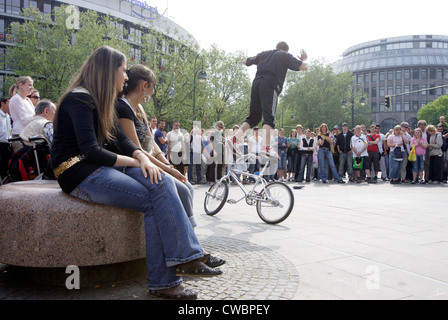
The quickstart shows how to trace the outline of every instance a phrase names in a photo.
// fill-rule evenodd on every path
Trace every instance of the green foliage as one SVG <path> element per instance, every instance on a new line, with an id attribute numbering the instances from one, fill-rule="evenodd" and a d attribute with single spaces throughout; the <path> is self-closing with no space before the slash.
<path id="1" fill-rule="evenodd" d="M 306 128 L 314 129 L 324 122 L 330 127 L 336 125 L 340 125 L 344 122 L 351 124 L 351 111 L 350 102 L 348 108 L 341 108 L 341 99 L 351 100 L 352 94 L 352 87 L 353 77 L 350 73 L 339 74 L 335 74 L 331 66 L 322 61 L 312 61 L 307 72 L 288 72 L 287 77 L 287 84 L 280 102 L 279 107 L 283 114 L 285 127 L 295 127 L 296 124 L 300 124 Z M 358 103 L 361 93 L 355 90 L 354 94 L 355 108 L 354 113 L 355 125 L 363 122 L 368 124 L 370 117 L 370 113 L 367 106 L 362 106 Z M 293 114 L 295 118 L 293 121 L 289 116 Z M 276 118 L 279 119 L 279 113 Z"/>
<path id="2" fill-rule="evenodd" d="M 428 124 L 433 124 L 435 125 L 439 123 L 439 119 L 442 115 L 448 118 L 448 96 L 444 95 L 433 101 L 429 103 L 418 111 L 417 118 L 420 120 L 426 120 Z"/>

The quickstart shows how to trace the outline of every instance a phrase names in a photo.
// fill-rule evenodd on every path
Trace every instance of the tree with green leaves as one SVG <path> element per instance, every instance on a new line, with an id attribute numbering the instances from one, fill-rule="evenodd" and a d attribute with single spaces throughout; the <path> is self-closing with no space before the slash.
<path id="1" fill-rule="evenodd" d="M 287 75 L 287 85 L 280 101 L 277 115 L 277 119 L 283 115 L 287 115 L 284 119 L 285 127 L 290 126 L 295 127 L 296 124 L 300 124 L 306 128 L 314 129 L 324 122 L 330 127 L 336 125 L 340 125 L 344 122 L 351 123 L 351 107 L 343 108 L 340 101 L 344 99 L 349 100 L 353 97 L 355 102 L 354 115 L 354 121 L 355 125 L 361 123 L 369 123 L 371 117 L 369 108 L 360 104 L 359 99 L 362 95 L 362 91 L 352 90 L 353 77 L 351 73 L 346 73 L 338 74 L 334 73 L 332 66 L 322 61 L 313 61 L 310 65 L 308 71 L 304 73 L 289 72 Z M 295 115 L 290 119 L 289 115 Z"/>
<path id="2" fill-rule="evenodd" d="M 66 6 L 61 6 L 58 10 L 54 10 L 53 15 L 43 14 L 31 7 L 24 10 L 23 15 L 26 19 L 21 23 L 15 23 L 10 27 L 17 40 L 17 45 L 8 48 L 6 56 L 8 66 L 13 69 L 16 75 L 30 75 L 35 81 L 35 86 L 43 97 L 56 102 L 62 93 L 66 90 L 72 78 L 83 62 L 95 49 L 102 45 L 109 45 L 123 52 L 129 52 L 129 45 L 121 40 L 124 35 L 112 24 L 113 19 L 107 16 L 100 19 L 97 13 L 93 11 L 82 12 L 79 16 L 81 28 L 77 30 L 67 27 L 66 21 L 71 15 Z M 10 84 L 14 83 L 15 79 L 9 78 Z"/>
<path id="3" fill-rule="evenodd" d="M 432 124 L 437 125 L 441 116 L 448 118 L 448 96 L 444 95 L 433 101 L 429 103 L 425 106 L 418 110 L 417 117 L 420 120 L 426 120 L 428 124 Z"/>

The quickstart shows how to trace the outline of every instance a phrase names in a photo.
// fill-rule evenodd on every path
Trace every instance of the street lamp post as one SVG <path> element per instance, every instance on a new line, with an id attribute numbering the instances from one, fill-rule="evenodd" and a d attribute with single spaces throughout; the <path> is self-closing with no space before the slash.
<path id="1" fill-rule="evenodd" d="M 200 83 L 204 83 L 207 79 L 207 75 L 205 71 L 203 70 L 204 68 L 204 61 L 202 55 L 198 54 L 195 59 L 194 70 L 194 88 L 193 107 L 193 123 L 195 120 L 195 114 L 196 94 L 196 88 L 197 84 L 196 82 L 196 78 L 197 76 L 198 80 Z M 200 70 L 196 70 L 196 64 L 198 57 L 201 57 L 202 63 L 202 65 Z"/>
<path id="2" fill-rule="evenodd" d="M 355 96 L 355 89 L 359 87 L 363 90 L 363 87 L 359 84 L 355 84 L 355 85 L 351 87 L 351 97 L 348 99 L 350 99 L 351 107 L 351 128 L 354 128 L 354 116 Z M 366 100 L 363 96 L 364 92 L 362 90 L 362 96 L 359 101 L 362 106 L 363 106 L 366 104 Z M 341 104 L 342 108 L 346 108 L 347 106 L 346 98 L 342 98 L 344 99 L 341 102 Z"/>

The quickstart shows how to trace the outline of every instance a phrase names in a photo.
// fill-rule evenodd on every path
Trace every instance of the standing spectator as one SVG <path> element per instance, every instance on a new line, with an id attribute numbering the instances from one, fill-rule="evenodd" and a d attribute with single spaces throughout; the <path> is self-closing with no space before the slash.
<path id="1" fill-rule="evenodd" d="M 35 109 L 36 113 L 33 120 L 23 129 L 20 135 L 25 145 L 31 146 L 33 145 L 29 140 L 29 138 L 39 135 L 45 138 L 48 144 L 51 146 L 53 139 L 53 121 L 56 110 L 55 104 L 48 100 L 41 100 L 37 105 Z"/>
<path id="2" fill-rule="evenodd" d="M 155 134 L 155 133 L 157 130 L 157 126 L 158 120 L 157 122 L 157 117 L 153 116 L 152 115 L 149 119 L 149 129 L 152 135 L 153 138 Z"/>
<path id="3" fill-rule="evenodd" d="M 286 166 L 287 154 L 287 149 L 288 143 L 287 139 L 284 135 L 284 130 L 282 127 L 279 131 L 278 140 L 278 151 L 279 159 L 278 166 L 277 179 L 280 181 L 284 181 L 284 175 Z"/>
<path id="4" fill-rule="evenodd" d="M 248 142 L 249 152 L 257 156 L 258 156 L 261 150 L 262 142 L 262 138 L 259 134 L 259 129 L 256 125 L 253 129 L 252 136 L 251 134 L 248 138 Z M 259 171 L 261 167 L 260 162 L 256 159 L 249 159 L 249 165 L 248 169 L 249 173 L 253 174 L 257 168 L 258 172 Z M 249 178 L 250 182 L 256 182 L 251 178 Z"/>
<path id="5" fill-rule="evenodd" d="M 297 126 L 296 124 L 297 138 L 300 142 L 297 146 L 297 158 L 295 162 L 295 168 L 294 170 L 295 174 L 294 178 L 296 182 L 297 181 L 299 180 L 299 175 L 301 163 L 301 160 L 302 152 L 300 148 L 300 144 L 305 135 L 302 125 L 298 124 Z"/>
<path id="6" fill-rule="evenodd" d="M 381 174 L 381 179 L 384 181 L 389 181 L 386 163 L 386 153 L 387 147 L 385 135 L 380 132 L 380 128 L 381 128 L 379 124 L 378 123 L 375 127 L 376 132 L 380 137 L 380 141 L 378 144 L 379 153 L 380 157 L 379 163 Z"/>
<path id="7" fill-rule="evenodd" d="M 426 154 L 424 158 L 424 178 L 425 182 L 428 182 L 429 180 L 429 164 L 428 147 L 426 150 Z M 424 120 L 419 120 L 417 124 L 417 126 L 422 132 L 422 136 L 429 144 L 428 136 L 426 130 L 427 122 Z"/>
<path id="8" fill-rule="evenodd" d="M 13 122 L 13 137 L 19 137 L 20 133 L 26 125 L 32 121 L 35 114 L 35 110 L 34 106 L 31 101 L 28 97 L 33 89 L 33 81 L 30 77 L 26 76 L 22 76 L 17 79 L 15 84 L 10 88 L 9 93 L 11 98 L 9 103 L 10 115 Z M 16 151 L 22 147 L 21 143 L 13 143 L 13 149 Z"/>
<path id="9" fill-rule="evenodd" d="M 368 147 L 368 141 L 366 135 L 362 134 L 361 126 L 357 125 L 354 130 L 354 134 L 351 139 L 352 152 L 353 156 L 353 161 L 358 164 L 361 163 L 363 164 L 362 168 L 365 172 L 367 176 L 367 183 L 373 183 L 375 182 L 371 175 L 370 166 L 370 161 L 367 149 Z M 354 177 L 357 183 L 361 183 L 361 168 L 355 168 L 355 166 L 353 170 L 354 172 Z"/>
<path id="10" fill-rule="evenodd" d="M 157 130 L 156 130 L 154 135 L 154 139 L 156 143 L 165 156 L 166 158 L 167 154 L 167 147 L 166 132 L 164 131 L 165 127 L 165 121 L 161 119 L 160 119 L 157 124 Z"/>
<path id="11" fill-rule="evenodd" d="M 184 164 L 183 159 L 186 158 L 186 150 L 184 142 L 184 136 L 180 129 L 179 121 L 174 121 L 172 125 L 172 130 L 167 134 L 166 138 L 168 149 L 168 159 L 172 165 L 173 164 L 175 168 L 183 174 L 185 174 L 184 169 Z"/>
<path id="12" fill-rule="evenodd" d="M 441 181 L 445 183 L 447 182 L 447 178 L 448 162 L 447 164 L 448 158 L 448 138 L 447 140 L 448 134 L 448 130 L 444 129 L 443 123 L 439 123 L 437 126 L 437 131 L 442 135 L 443 143 L 442 148 L 441 167 Z"/>
<path id="13" fill-rule="evenodd" d="M 405 152 L 403 150 L 404 144 L 406 139 L 402 132 L 402 129 L 400 125 L 394 126 L 393 132 L 387 139 L 387 143 L 390 150 L 389 158 L 390 166 L 390 176 L 389 174 L 391 184 L 401 184 L 400 176 L 400 172 Z M 396 157 L 395 152 L 395 148 L 399 148 L 400 157 Z"/>
<path id="14" fill-rule="evenodd" d="M 191 184 L 195 184 L 193 177 L 193 167 L 196 171 L 196 183 L 203 183 L 201 172 L 202 152 L 202 139 L 201 130 L 197 126 L 193 126 L 193 128 L 190 133 L 190 142 L 189 140 L 190 148 L 190 159 L 188 169 L 188 179 Z"/>
<path id="15" fill-rule="evenodd" d="M 215 179 L 213 180 L 220 180 L 222 176 L 224 160 L 224 153 L 225 129 L 223 121 L 218 121 L 216 124 L 216 129 L 212 133 L 212 138 L 213 148 L 215 152 L 214 160 L 215 166 L 214 165 L 215 174 L 213 175 Z"/>
<path id="16" fill-rule="evenodd" d="M 28 97 L 31 101 L 33 104 L 35 108 L 39 102 L 41 98 L 40 99 L 39 91 L 37 89 L 33 89 L 30 95 L 28 95 Z"/>
<path id="17" fill-rule="evenodd" d="M 0 178 L 1 180 L 7 176 L 8 166 L 9 160 L 12 155 L 12 148 L 10 143 L 8 140 L 11 136 L 11 119 L 9 113 L 9 98 L 3 97 L 0 101 Z"/>
<path id="18" fill-rule="evenodd" d="M 305 136 L 302 140 L 300 145 L 300 149 L 302 152 L 301 162 L 300 166 L 300 170 L 298 176 L 298 182 L 302 182 L 304 178 L 304 171 L 306 165 L 306 182 L 311 182 L 311 173 L 313 161 L 313 152 L 315 148 L 314 144 L 314 140 L 311 136 L 311 130 L 307 129 L 305 132 Z"/>
<path id="19" fill-rule="evenodd" d="M 425 181 L 423 180 L 424 162 L 424 158 L 426 154 L 426 150 L 428 146 L 427 141 L 422 135 L 422 132 L 420 128 L 416 128 L 414 131 L 414 136 L 411 140 L 411 147 L 415 146 L 416 160 L 413 164 L 413 179 L 411 183 L 414 184 L 418 181 L 422 184 L 425 184 Z M 416 180 L 418 175 L 419 180 Z"/>
<path id="20" fill-rule="evenodd" d="M 333 147 L 332 151 L 333 161 L 337 170 L 339 169 L 339 155 L 338 150 L 336 146 L 337 142 L 337 136 L 339 135 L 340 131 L 340 129 L 338 125 L 335 125 L 332 130 L 331 135 L 333 138 Z M 332 179 L 332 174 L 330 170 L 329 175 L 329 179 Z"/>
<path id="21" fill-rule="evenodd" d="M 402 133 L 404 137 L 405 137 L 403 151 L 405 152 L 403 162 L 401 168 L 401 178 L 403 183 L 407 183 L 409 182 L 407 178 L 408 176 L 408 158 L 410 151 L 409 143 L 412 138 L 410 134 L 409 133 L 409 125 L 406 121 L 401 123 Z"/>
<path id="22" fill-rule="evenodd" d="M 343 122 L 342 127 L 342 132 L 337 136 L 336 147 L 339 154 L 339 174 L 341 178 L 345 175 L 346 171 L 348 175 L 349 181 L 354 181 L 353 172 L 353 159 L 351 147 L 351 138 L 354 134 L 350 131 L 348 131 L 348 124 Z"/>
<path id="23" fill-rule="evenodd" d="M 442 134 L 438 133 L 433 125 L 429 125 L 427 128 L 428 140 L 429 140 L 428 147 L 428 154 L 430 159 L 429 166 L 429 179 L 428 183 L 434 183 L 432 182 L 440 183 L 441 179 L 441 167 L 442 147 L 443 143 Z"/>
<path id="24" fill-rule="evenodd" d="M 340 177 L 335 167 L 333 160 L 333 156 L 332 156 L 334 148 L 333 142 L 333 138 L 328 131 L 328 126 L 324 123 L 319 127 L 320 131 L 320 135 L 318 137 L 319 151 L 318 149 L 319 175 L 319 179 L 323 183 L 327 183 L 328 176 L 328 172 L 325 166 L 325 160 L 327 160 L 330 170 L 332 171 L 334 180 L 340 183 L 346 183 Z"/>
<path id="25" fill-rule="evenodd" d="M 370 128 L 370 133 L 367 134 L 368 144 L 367 150 L 368 152 L 370 167 L 371 178 L 375 181 L 377 180 L 378 173 L 380 169 L 379 162 L 380 155 L 379 150 L 379 145 L 381 141 L 380 136 L 376 133 L 376 129 L 375 125 L 371 125 Z"/>
<path id="26" fill-rule="evenodd" d="M 300 146 L 300 140 L 297 135 L 297 130 L 295 129 L 291 129 L 289 138 L 287 138 L 287 167 L 288 181 L 294 181 L 295 177 L 296 169 L 297 168 L 298 150 Z"/>

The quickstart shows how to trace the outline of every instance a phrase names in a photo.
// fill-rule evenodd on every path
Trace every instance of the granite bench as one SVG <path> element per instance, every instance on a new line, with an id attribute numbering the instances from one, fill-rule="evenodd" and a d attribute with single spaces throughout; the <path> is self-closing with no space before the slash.
<path id="1" fill-rule="evenodd" d="M 92 204 L 75 198 L 63 193 L 56 181 L 35 180 L 31 181 L 11 183 L 0 187 L 0 263 L 13 266 L 39 268 L 66 268 L 71 265 L 81 267 L 102 266 L 144 260 L 145 256 L 145 238 L 143 214 L 138 212 L 108 206 Z"/>

